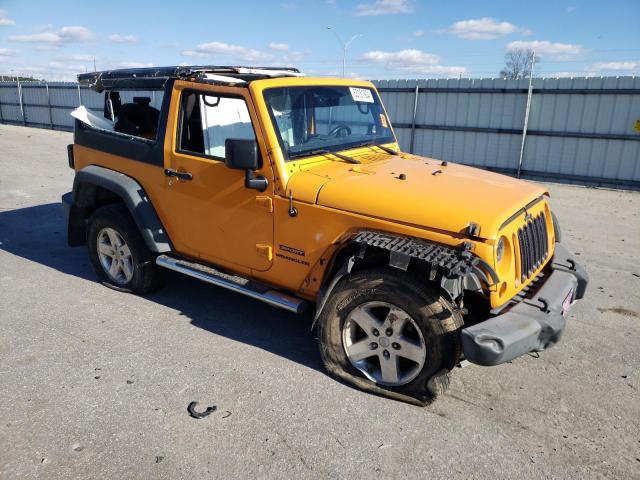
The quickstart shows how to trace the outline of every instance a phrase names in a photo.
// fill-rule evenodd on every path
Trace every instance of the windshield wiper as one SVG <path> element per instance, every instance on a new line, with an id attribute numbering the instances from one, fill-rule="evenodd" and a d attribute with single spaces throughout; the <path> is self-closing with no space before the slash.
<path id="1" fill-rule="evenodd" d="M 330 151 L 325 149 L 316 149 L 305 153 L 305 155 L 313 155 L 317 154 L 326 155 L 332 155 L 345 161 L 349 163 L 356 164 L 361 164 L 360 160 L 335 152 Z"/>
<path id="2" fill-rule="evenodd" d="M 363 143 L 355 145 L 351 148 L 364 147 L 377 147 L 390 154 L 391 155 L 399 155 L 399 152 L 392 149 L 383 145 L 378 144 L 374 144 L 370 142 L 363 142 Z"/>
<path id="3" fill-rule="evenodd" d="M 399 155 L 399 152 L 383 145 L 380 145 L 378 144 L 374 146 L 376 146 L 391 155 Z"/>

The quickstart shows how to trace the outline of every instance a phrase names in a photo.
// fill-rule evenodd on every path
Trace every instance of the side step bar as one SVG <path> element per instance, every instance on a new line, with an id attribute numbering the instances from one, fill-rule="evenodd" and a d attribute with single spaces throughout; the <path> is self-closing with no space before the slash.
<path id="1" fill-rule="evenodd" d="M 205 265 L 190 261 L 166 255 L 161 255 L 156 258 L 156 264 L 160 266 L 186 275 L 211 284 L 216 285 L 247 296 L 295 313 L 302 313 L 310 306 L 308 301 L 279 292 L 267 286 L 245 278 L 225 273 Z"/>

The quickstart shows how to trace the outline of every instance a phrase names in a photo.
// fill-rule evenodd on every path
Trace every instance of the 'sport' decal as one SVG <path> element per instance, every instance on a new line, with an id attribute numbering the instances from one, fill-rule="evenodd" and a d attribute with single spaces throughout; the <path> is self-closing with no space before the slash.
<path id="1" fill-rule="evenodd" d="M 286 245 L 280 244 L 279 249 L 285 252 L 296 255 L 304 257 L 305 255 L 305 251 L 290 247 Z"/>

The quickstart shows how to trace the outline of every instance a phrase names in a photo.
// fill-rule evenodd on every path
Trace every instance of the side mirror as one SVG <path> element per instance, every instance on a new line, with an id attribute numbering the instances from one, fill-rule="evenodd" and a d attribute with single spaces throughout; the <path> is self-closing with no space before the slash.
<path id="1" fill-rule="evenodd" d="M 225 140 L 225 165 L 229 168 L 241 170 L 257 170 L 261 166 L 257 144 L 256 140 L 238 139 L 229 138 Z"/>
<path id="2" fill-rule="evenodd" d="M 268 186 L 268 181 L 264 176 L 254 177 L 254 171 L 260 168 L 262 164 L 256 140 L 238 139 L 234 139 L 230 138 L 225 140 L 225 165 L 230 169 L 245 170 L 245 187 L 261 191 L 265 191 Z"/>

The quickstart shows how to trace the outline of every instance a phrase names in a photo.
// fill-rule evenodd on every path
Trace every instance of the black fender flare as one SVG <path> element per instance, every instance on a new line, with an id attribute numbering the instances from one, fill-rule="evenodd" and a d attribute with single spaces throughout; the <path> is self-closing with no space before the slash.
<path id="1" fill-rule="evenodd" d="M 473 255 L 465 243 L 463 249 L 457 249 L 440 245 L 420 239 L 387 233 L 371 231 L 360 231 L 346 243 L 358 246 L 359 251 L 345 260 L 324 288 L 319 291 L 316 302 L 317 306 L 312 328 L 315 326 L 334 288 L 341 279 L 350 274 L 359 259 L 365 259 L 366 249 L 386 250 L 389 254 L 389 266 L 400 269 L 406 272 L 411 262 L 421 262 L 428 267 L 428 280 L 433 282 L 440 286 L 447 295 L 450 301 L 454 302 L 461 298 L 465 290 L 478 291 L 482 290 L 482 284 L 492 285 L 498 282 L 498 277 L 494 270 L 484 261 L 478 257 Z"/>
<path id="2" fill-rule="evenodd" d="M 132 216 L 149 250 L 156 253 L 166 253 L 172 250 L 170 240 L 148 196 L 142 186 L 134 179 L 120 172 L 94 165 L 90 165 L 77 172 L 74 179 L 71 203 L 71 214 L 69 218 L 70 222 L 76 221 L 79 216 L 77 212 L 81 212 L 85 209 L 95 205 L 98 187 L 107 190 L 122 199 Z M 68 230 L 72 231 L 71 223 Z"/>

